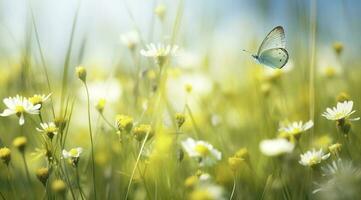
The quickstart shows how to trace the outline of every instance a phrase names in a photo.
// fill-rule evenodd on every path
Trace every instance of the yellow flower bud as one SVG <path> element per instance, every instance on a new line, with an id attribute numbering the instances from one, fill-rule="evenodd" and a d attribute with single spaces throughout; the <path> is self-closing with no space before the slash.
<path id="1" fill-rule="evenodd" d="M 134 126 L 133 133 L 135 137 L 138 141 L 143 141 L 141 140 L 145 139 L 146 135 L 149 134 L 147 139 L 150 139 L 153 135 L 154 134 L 152 130 L 152 127 L 148 124 L 141 124 L 139 125 L 135 127 Z"/>
<path id="2" fill-rule="evenodd" d="M 107 101 L 103 98 L 100 98 L 97 103 L 96 106 L 96 110 L 97 108 L 98 112 L 102 113 L 104 109 L 106 102 Z"/>
<path id="3" fill-rule="evenodd" d="M 117 115 L 116 118 L 116 124 L 119 130 L 122 131 L 126 131 L 128 133 L 132 130 L 133 126 L 133 118 L 129 116 L 123 115 Z"/>
<path id="4" fill-rule="evenodd" d="M 80 66 L 76 67 L 76 73 L 79 79 L 83 81 L 84 83 L 86 80 L 87 72 L 85 68 L 83 66 Z"/>
<path id="5" fill-rule="evenodd" d="M 229 158 L 228 159 L 228 163 L 230 167 L 233 171 L 237 171 L 241 166 L 244 161 L 244 159 L 243 158 L 235 157 L 231 157 Z"/>
<path id="6" fill-rule="evenodd" d="M 13 146 L 17 148 L 18 148 L 19 151 L 23 153 L 25 149 L 27 142 L 27 138 L 23 136 L 19 136 L 21 137 L 16 137 L 13 141 Z"/>
<path id="7" fill-rule="evenodd" d="M 5 164 L 8 165 L 11 159 L 11 150 L 9 148 L 5 147 L 1 148 L 0 149 L 0 159 L 2 159 Z"/>
<path id="8" fill-rule="evenodd" d="M 51 188 L 55 193 L 63 195 L 64 193 L 65 195 L 66 188 L 66 184 L 64 183 L 65 182 L 59 179 L 58 179 L 54 181 L 53 181 L 51 185 Z"/>
<path id="9" fill-rule="evenodd" d="M 36 175 L 39 181 L 45 186 L 47 181 L 49 177 L 49 169 L 47 168 L 40 168 L 36 170 Z"/>
<path id="10" fill-rule="evenodd" d="M 184 123 L 185 121 L 185 115 L 182 113 L 176 113 L 175 116 L 176 122 L 179 129 Z"/>
<path id="11" fill-rule="evenodd" d="M 158 5 L 155 9 L 155 14 L 162 20 L 164 19 L 166 12 L 166 6 L 163 4 Z"/>
<path id="12" fill-rule="evenodd" d="M 337 55 L 340 55 L 342 52 L 344 47 L 342 43 L 340 42 L 334 42 L 333 44 L 333 48 Z"/>
<path id="13" fill-rule="evenodd" d="M 338 94 L 336 98 L 337 102 L 342 102 L 350 100 L 350 95 L 349 94 L 345 92 L 342 92 Z"/>

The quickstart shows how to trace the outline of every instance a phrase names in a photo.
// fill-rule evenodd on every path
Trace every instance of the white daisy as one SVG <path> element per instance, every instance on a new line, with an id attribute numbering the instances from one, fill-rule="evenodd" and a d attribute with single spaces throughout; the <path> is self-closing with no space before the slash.
<path id="1" fill-rule="evenodd" d="M 161 66 L 164 64 L 168 57 L 172 56 L 176 56 L 176 53 L 178 49 L 178 46 L 174 45 L 175 46 L 160 44 L 154 45 L 156 44 L 152 43 L 146 46 L 148 48 L 145 50 L 143 49 L 140 51 L 141 55 L 145 56 L 146 57 L 150 57 L 155 59 L 155 62 Z"/>
<path id="2" fill-rule="evenodd" d="M 121 42 L 125 45 L 130 49 L 133 50 L 140 41 L 140 39 L 139 35 L 137 31 L 130 31 L 126 33 L 121 35 L 120 38 Z"/>
<path id="3" fill-rule="evenodd" d="M 305 153 L 300 155 L 300 159 L 299 163 L 302 165 L 307 166 L 313 166 L 318 164 L 322 162 L 322 161 L 327 159 L 330 155 L 330 153 L 326 154 L 324 153 L 322 149 L 321 149 L 318 151 L 317 152 L 314 148 L 312 151 L 309 151 Z"/>
<path id="4" fill-rule="evenodd" d="M 65 150 L 65 148 L 62 152 L 63 157 L 67 159 L 68 158 L 74 159 L 75 158 L 79 158 L 80 155 L 83 151 L 84 150 L 80 147 L 76 147 L 78 148 L 73 148 L 68 151 Z"/>
<path id="5" fill-rule="evenodd" d="M 262 153 L 267 156 L 278 156 L 287 153 L 291 153 L 293 150 L 295 145 L 287 140 L 282 138 L 278 138 L 278 139 L 265 140 L 261 141 L 260 145 L 259 146 Z"/>
<path id="6" fill-rule="evenodd" d="M 302 121 L 289 123 L 285 124 L 281 124 L 279 130 L 279 132 L 284 133 L 288 135 L 294 136 L 299 134 L 300 133 L 308 130 L 313 127 L 314 124 L 312 120 L 307 121 L 309 122 L 303 123 Z"/>
<path id="7" fill-rule="evenodd" d="M 16 97 L 12 97 L 6 98 L 3 100 L 4 104 L 8 107 L 0 114 L 0 116 L 6 117 L 4 116 L 9 116 L 14 114 L 18 116 L 19 118 L 19 124 L 22 125 L 25 123 L 24 113 L 33 114 L 39 114 L 39 109 L 41 108 L 41 104 L 39 104 L 33 105 L 27 98 L 17 95 Z"/>
<path id="8" fill-rule="evenodd" d="M 326 109 L 326 112 L 325 112 L 321 115 L 325 117 L 329 120 L 335 120 L 333 121 L 347 119 L 355 112 L 357 111 L 353 110 L 352 111 L 353 105 L 353 101 L 345 101 L 343 102 L 338 102 L 336 107 Z M 348 119 L 351 121 L 355 121 L 360 119 L 360 117 L 356 117 L 358 118 Z"/>
<path id="9" fill-rule="evenodd" d="M 50 122 L 48 123 L 40 123 L 41 128 L 36 128 L 37 131 L 45 134 L 51 139 L 53 138 L 53 136 L 58 134 L 58 128 L 55 124 L 54 122 Z"/>
<path id="10" fill-rule="evenodd" d="M 222 156 L 221 153 L 210 144 L 206 142 L 201 140 L 197 141 L 191 138 L 187 138 L 187 139 L 181 142 L 182 146 L 189 156 L 198 159 L 200 166 L 211 166 L 221 159 Z"/>

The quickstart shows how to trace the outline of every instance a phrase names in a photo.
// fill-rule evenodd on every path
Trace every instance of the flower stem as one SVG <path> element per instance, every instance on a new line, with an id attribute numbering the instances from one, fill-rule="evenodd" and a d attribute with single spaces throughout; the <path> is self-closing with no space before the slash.
<path id="1" fill-rule="evenodd" d="M 27 178 L 29 186 L 30 188 L 31 186 L 31 180 L 29 171 L 26 159 L 25 154 L 24 152 L 20 153 L 22 154 L 22 157 L 25 168 Z"/>
<path id="2" fill-rule="evenodd" d="M 84 196 L 85 196 L 81 186 L 80 183 L 80 179 L 78 169 L 78 167 L 76 167 L 76 174 L 77 182 L 80 194 L 82 200 L 84 200 Z"/>
<path id="3" fill-rule="evenodd" d="M 91 143 L 91 150 L 92 164 L 92 168 L 93 186 L 95 200 L 97 197 L 96 193 L 95 178 L 95 171 L 94 154 L 93 138 L 91 122 L 90 104 L 90 100 L 88 87 L 85 81 L 84 84 L 86 89 L 87 97 L 87 102 L 88 118 L 89 132 Z"/>
<path id="4" fill-rule="evenodd" d="M 8 175 L 7 177 L 8 185 L 10 185 L 13 195 L 14 199 L 17 199 L 17 195 L 15 194 L 17 194 L 14 186 L 12 182 L 11 181 L 11 172 L 9 166 L 10 165 L 7 165 Z"/>
<path id="5" fill-rule="evenodd" d="M 233 186 L 231 194 L 229 199 L 232 200 L 233 198 L 236 186 L 236 177 L 234 174 L 233 181 Z"/>

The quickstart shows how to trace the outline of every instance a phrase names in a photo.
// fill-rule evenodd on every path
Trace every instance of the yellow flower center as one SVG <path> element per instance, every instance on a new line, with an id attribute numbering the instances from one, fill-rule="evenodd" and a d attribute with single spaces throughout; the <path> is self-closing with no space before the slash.
<path id="1" fill-rule="evenodd" d="M 69 152 L 69 153 L 71 156 L 72 157 L 77 157 L 78 155 L 78 150 L 76 149 L 71 149 Z"/>
<path id="2" fill-rule="evenodd" d="M 57 128 L 53 126 L 49 126 L 51 127 L 48 127 L 44 130 L 49 133 L 53 133 L 57 131 Z"/>
<path id="3" fill-rule="evenodd" d="M 319 160 L 317 156 L 312 156 L 309 161 L 309 165 L 312 166 L 319 163 Z"/>
<path id="4" fill-rule="evenodd" d="M 35 96 L 29 98 L 29 100 L 33 105 L 40 104 L 41 104 L 43 100 L 41 96 L 37 95 L 33 95 Z"/>
<path id="5" fill-rule="evenodd" d="M 196 152 L 197 152 L 202 156 L 206 156 L 208 155 L 210 151 L 209 150 L 205 145 L 201 144 L 197 144 L 195 148 Z"/>
<path id="6" fill-rule="evenodd" d="M 15 108 L 16 113 L 23 113 L 25 110 L 25 108 L 21 105 L 17 105 Z"/>

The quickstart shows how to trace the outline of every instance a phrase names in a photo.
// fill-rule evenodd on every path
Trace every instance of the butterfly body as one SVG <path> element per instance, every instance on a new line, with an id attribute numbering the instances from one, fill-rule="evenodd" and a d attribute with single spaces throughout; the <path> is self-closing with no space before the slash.
<path id="1" fill-rule="evenodd" d="M 286 45 L 285 36 L 284 30 L 282 26 L 277 26 L 269 32 L 269 33 L 263 41 L 260 46 L 258 50 L 257 54 L 251 56 L 255 59 L 260 63 L 267 66 L 280 69 L 285 66 L 288 61 L 289 57 L 289 55 L 286 49 L 285 48 Z"/>

